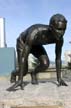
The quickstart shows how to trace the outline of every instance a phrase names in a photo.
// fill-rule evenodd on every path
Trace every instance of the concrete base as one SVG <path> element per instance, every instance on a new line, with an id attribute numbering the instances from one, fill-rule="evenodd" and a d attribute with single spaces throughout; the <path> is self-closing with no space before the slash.
<path id="1" fill-rule="evenodd" d="M 8 88 L 12 86 L 12 84 L 10 84 L 9 80 L 5 79 L 6 80 L 2 79 L 4 80 L 0 80 L 0 104 L 1 108 L 29 108 L 31 106 L 33 108 L 34 108 L 34 106 L 38 108 L 42 108 L 42 106 L 44 106 L 43 108 L 71 108 L 71 82 L 69 78 L 69 80 L 65 79 L 68 85 L 67 87 L 63 86 L 59 87 L 57 85 L 56 79 L 51 79 L 44 81 L 39 81 L 39 84 L 37 85 L 32 85 L 31 82 L 25 81 L 25 86 L 24 90 L 20 90 L 20 87 L 17 88 L 13 91 L 7 91 Z"/>

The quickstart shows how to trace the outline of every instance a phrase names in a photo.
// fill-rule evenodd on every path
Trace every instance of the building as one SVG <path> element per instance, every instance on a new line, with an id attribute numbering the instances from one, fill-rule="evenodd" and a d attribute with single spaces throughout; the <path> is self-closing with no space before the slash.
<path id="1" fill-rule="evenodd" d="M 66 50 L 64 54 L 65 58 L 66 63 L 67 62 L 71 62 L 71 50 Z"/>
<path id="2" fill-rule="evenodd" d="M 0 48 L 6 47 L 6 43 L 5 30 L 5 18 L 1 18 L 0 16 Z"/>
<path id="3" fill-rule="evenodd" d="M 71 50 L 66 50 L 64 54 L 65 58 L 65 61 L 70 68 L 71 68 Z"/>
<path id="4" fill-rule="evenodd" d="M 0 76 L 5 75 L 7 75 L 16 70 L 16 62 L 15 64 L 16 60 L 15 49 L 11 47 L 7 47 L 6 42 L 5 29 L 5 18 L 0 18 Z"/>

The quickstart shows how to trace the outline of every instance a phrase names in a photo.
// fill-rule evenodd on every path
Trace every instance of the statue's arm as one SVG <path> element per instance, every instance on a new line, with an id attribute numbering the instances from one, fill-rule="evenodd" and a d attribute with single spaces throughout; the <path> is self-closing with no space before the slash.
<path id="1" fill-rule="evenodd" d="M 23 76 L 25 76 L 27 74 L 28 70 L 28 56 L 30 52 L 30 46 L 27 44 L 26 43 L 23 49 L 23 51 L 20 58 L 21 58 L 20 62 L 19 71 L 19 79 L 18 83 L 15 84 L 13 88 L 15 88 L 20 85 L 22 90 L 24 88 L 23 83 Z"/>
<path id="2" fill-rule="evenodd" d="M 64 86 L 68 86 L 67 85 L 63 79 L 62 80 L 61 73 L 61 67 L 62 63 L 61 58 L 62 50 L 63 40 L 62 40 L 56 44 L 55 52 L 56 54 L 56 61 L 55 59 L 56 63 L 56 68 L 57 76 L 58 86 L 62 86 L 60 85 Z"/>
<path id="3" fill-rule="evenodd" d="M 28 69 L 28 58 L 30 51 L 30 46 L 27 44 L 25 44 L 22 54 L 20 65 L 20 79 L 24 80 L 23 79 L 23 75 L 24 77 L 27 73 Z"/>
<path id="4" fill-rule="evenodd" d="M 17 82 L 9 89 L 12 90 L 19 86 L 22 88 L 20 89 L 24 89 L 23 80 L 23 76 L 25 76 L 27 74 L 28 70 L 28 58 L 30 51 L 32 43 L 32 40 L 31 39 L 27 39 L 23 47 L 22 48 L 21 54 L 19 56 L 19 60 L 20 58 L 19 63 L 19 78 Z"/>
<path id="5" fill-rule="evenodd" d="M 62 51 L 63 39 L 62 41 L 56 44 L 55 52 L 56 56 L 55 63 L 56 63 L 56 67 L 57 77 L 57 81 L 60 82 L 61 78 L 61 63 L 62 65 L 61 61 L 61 57 Z"/>

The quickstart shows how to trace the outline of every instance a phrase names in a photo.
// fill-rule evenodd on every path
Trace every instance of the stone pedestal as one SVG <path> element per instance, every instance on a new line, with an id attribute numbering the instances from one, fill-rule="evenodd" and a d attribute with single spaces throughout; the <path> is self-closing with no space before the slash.
<path id="1" fill-rule="evenodd" d="M 0 108 L 43 108 L 41 107 L 46 108 L 71 108 L 71 83 L 69 79 L 69 81 L 65 79 L 68 85 L 67 87 L 63 86 L 59 87 L 58 88 L 56 79 L 49 79 L 48 81 L 48 79 L 45 81 L 39 81 L 39 84 L 37 85 L 32 85 L 31 82 L 27 81 L 25 81 L 25 85 L 26 85 L 24 88 L 24 90 L 20 90 L 20 87 L 17 88 L 13 91 L 7 91 L 8 88 L 12 86 L 12 84 L 10 84 L 9 80 L 5 80 L 7 79 L 3 80 L 0 80 L 0 104 L 2 107 Z"/>

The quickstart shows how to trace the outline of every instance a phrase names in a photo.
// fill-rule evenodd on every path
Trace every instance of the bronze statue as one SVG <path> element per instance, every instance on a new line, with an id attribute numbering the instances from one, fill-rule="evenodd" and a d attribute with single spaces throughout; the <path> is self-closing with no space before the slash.
<path id="1" fill-rule="evenodd" d="M 56 14 L 52 16 L 50 20 L 49 25 L 41 24 L 37 24 L 33 25 L 20 34 L 20 35 L 17 39 L 17 51 L 19 67 L 19 72 L 16 72 L 13 76 L 12 74 L 12 79 L 10 80 L 16 80 L 16 76 L 18 73 L 19 78 L 18 80 L 13 87 L 14 88 L 18 86 L 21 86 L 21 89 L 23 89 L 23 76 L 25 76 L 27 74 L 28 70 L 28 56 L 31 52 L 35 57 L 37 57 L 40 63 L 37 66 L 34 70 L 35 71 L 31 73 L 32 80 L 32 84 L 36 84 L 38 83 L 37 78 L 37 74 L 38 72 L 46 70 L 49 66 L 50 62 L 47 54 L 43 46 L 43 45 L 50 44 L 55 44 L 55 54 L 56 56 L 55 61 L 56 65 L 57 79 L 59 86 L 67 86 L 67 84 L 62 80 L 61 75 L 61 57 L 63 42 L 64 41 L 63 36 L 65 32 L 67 24 L 67 20 L 66 19 L 63 15 L 59 14 Z"/>

